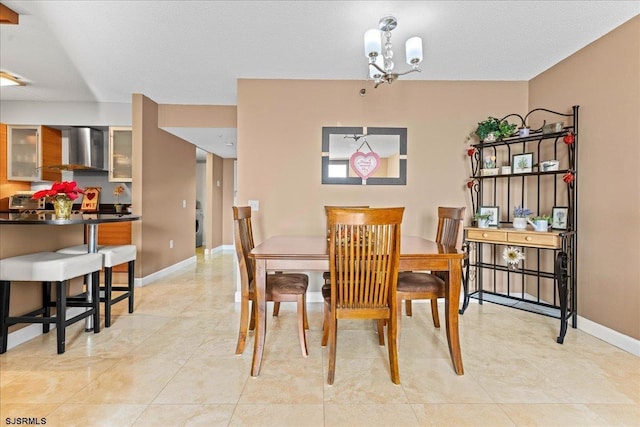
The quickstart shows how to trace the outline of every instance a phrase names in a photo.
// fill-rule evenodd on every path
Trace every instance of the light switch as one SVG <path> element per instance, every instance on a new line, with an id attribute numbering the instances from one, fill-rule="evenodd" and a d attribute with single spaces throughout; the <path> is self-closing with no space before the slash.
<path id="1" fill-rule="evenodd" d="M 249 200 L 248 203 L 251 208 L 252 211 L 259 211 L 259 201 L 257 200 Z"/>
<path id="2" fill-rule="evenodd" d="M 183 208 L 186 208 L 186 200 L 183 200 L 182 203 Z"/>

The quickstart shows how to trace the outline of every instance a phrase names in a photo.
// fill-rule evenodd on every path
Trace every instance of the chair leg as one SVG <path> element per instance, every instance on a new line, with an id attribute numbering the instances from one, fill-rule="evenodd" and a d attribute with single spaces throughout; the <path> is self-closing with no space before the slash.
<path id="1" fill-rule="evenodd" d="M 250 301 L 251 307 L 249 322 L 249 330 L 253 331 L 254 330 L 255 330 L 256 307 L 256 303 L 252 300 Z"/>
<path id="2" fill-rule="evenodd" d="M 279 314 L 280 304 L 281 303 L 276 301 L 275 303 L 274 301 L 273 312 L 273 317 L 277 317 Z"/>
<path id="3" fill-rule="evenodd" d="M 329 307 L 326 301 L 323 304 L 323 324 L 322 333 L 321 346 L 324 347 L 327 345 L 329 334 Z"/>
<path id="4" fill-rule="evenodd" d="M 42 282 L 42 302 L 44 310 L 43 318 L 44 317 L 48 318 L 51 317 L 51 282 Z M 48 333 L 50 330 L 50 323 L 44 322 L 42 326 L 43 330 L 43 333 Z"/>
<path id="5" fill-rule="evenodd" d="M 66 331 L 65 325 L 66 309 L 66 281 L 58 281 L 56 284 L 56 323 L 57 345 L 57 353 L 61 354 L 65 352 Z"/>
<path id="6" fill-rule="evenodd" d="M 112 281 L 113 277 L 112 272 L 112 267 L 105 267 L 104 270 L 105 283 L 104 290 L 104 298 L 105 320 L 105 327 L 111 327 L 111 309 L 112 301 L 111 303 L 112 291 Z"/>
<path id="7" fill-rule="evenodd" d="M 387 327 L 388 339 L 387 338 L 388 343 L 389 359 L 390 367 L 391 379 L 394 384 L 400 384 L 400 380 L 398 362 L 398 344 L 397 327 L 398 323 L 397 320 L 397 316 L 392 315 L 389 319 Z"/>
<path id="8" fill-rule="evenodd" d="M 437 328 L 440 328 L 439 316 L 438 309 L 437 298 L 434 298 L 430 300 L 431 304 L 431 309 L 434 326 Z"/>
<path id="9" fill-rule="evenodd" d="M 304 328 L 305 330 L 309 330 L 308 318 L 306 304 L 306 295 L 303 295 L 304 311 L 303 316 Z"/>
<path id="10" fill-rule="evenodd" d="M 405 303 L 405 308 L 406 316 L 412 316 L 412 301 L 410 300 L 406 300 Z"/>
<path id="11" fill-rule="evenodd" d="M 304 357 L 308 357 L 308 350 L 306 341 L 305 326 L 304 324 L 306 308 L 305 307 L 305 295 L 303 294 L 297 296 L 297 318 L 299 338 L 301 350 Z"/>
<path id="12" fill-rule="evenodd" d="M 384 319 L 378 319 L 377 322 L 377 329 L 380 347 L 385 345 L 384 331 L 385 321 Z"/>
<path id="13" fill-rule="evenodd" d="M 330 314 L 329 327 L 329 358 L 328 369 L 327 382 L 330 386 L 334 383 L 336 356 L 337 334 L 337 320 L 334 314 Z"/>
<path id="14" fill-rule="evenodd" d="M 8 342 L 8 323 L 9 311 L 10 289 L 10 281 L 0 281 L 0 306 L 1 310 L 0 317 L 0 332 L 1 336 L 0 343 L 0 354 L 4 354 L 7 350 Z"/>
<path id="15" fill-rule="evenodd" d="M 235 354 L 242 354 L 244 350 L 245 343 L 247 334 L 247 330 L 249 323 L 249 299 L 242 295 L 240 321 L 238 338 L 237 343 Z"/>
<path id="16" fill-rule="evenodd" d="M 402 301 L 401 299 L 397 299 L 396 321 L 396 332 L 397 348 L 399 348 L 400 338 L 401 329 L 402 305 Z"/>
<path id="17" fill-rule="evenodd" d="M 128 262 L 128 306 L 129 304 L 128 310 L 129 314 L 134 312 L 134 288 L 135 264 L 135 260 L 133 260 Z"/>

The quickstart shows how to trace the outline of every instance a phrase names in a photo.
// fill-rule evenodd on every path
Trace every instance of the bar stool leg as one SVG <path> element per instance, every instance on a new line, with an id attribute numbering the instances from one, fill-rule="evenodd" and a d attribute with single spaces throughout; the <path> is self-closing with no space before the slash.
<path id="1" fill-rule="evenodd" d="M 104 303 L 105 315 L 105 327 L 111 327 L 111 306 L 112 284 L 112 267 L 104 267 L 105 273 L 105 278 L 104 295 L 103 299 L 105 304 Z"/>
<path id="2" fill-rule="evenodd" d="M 134 313 L 134 279 L 135 261 L 133 260 L 128 262 L 128 281 L 129 295 L 128 300 L 129 308 L 129 313 Z"/>
<path id="3" fill-rule="evenodd" d="M 94 334 L 100 332 L 100 303 L 99 290 L 100 288 L 99 283 L 100 273 L 101 272 L 97 271 L 92 274 L 92 293 L 94 296 L 92 301 L 94 313 L 93 316 L 93 322 L 94 326 L 93 330 Z"/>
<path id="4" fill-rule="evenodd" d="M 44 311 L 43 317 L 50 318 L 51 316 L 51 282 L 42 282 L 42 304 Z M 43 333 L 48 333 L 50 330 L 50 323 L 46 322 L 43 322 Z"/>
<path id="5" fill-rule="evenodd" d="M 61 354 L 65 352 L 65 346 L 66 336 L 65 332 L 66 308 L 66 285 L 67 281 L 56 281 L 56 312 L 57 346 L 57 353 Z"/>
<path id="6" fill-rule="evenodd" d="M 3 310 L 0 314 L 0 332 L 1 336 L 0 345 L 0 355 L 6 352 L 8 344 L 8 318 L 9 310 L 10 288 L 10 282 L 6 281 L 0 281 L 0 308 Z"/>

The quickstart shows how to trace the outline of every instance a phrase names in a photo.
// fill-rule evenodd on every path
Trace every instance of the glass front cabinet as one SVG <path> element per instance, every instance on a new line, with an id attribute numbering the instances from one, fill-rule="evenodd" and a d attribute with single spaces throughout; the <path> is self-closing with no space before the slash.
<path id="1" fill-rule="evenodd" d="M 59 165 L 62 161 L 62 138 L 60 130 L 44 126 L 18 125 L 7 125 L 7 132 L 7 181 L 61 181 L 61 175 L 59 170 L 47 169 L 48 165 Z"/>
<path id="2" fill-rule="evenodd" d="M 132 182 L 132 127 L 109 127 L 110 154 L 109 177 L 109 181 L 116 182 Z"/>

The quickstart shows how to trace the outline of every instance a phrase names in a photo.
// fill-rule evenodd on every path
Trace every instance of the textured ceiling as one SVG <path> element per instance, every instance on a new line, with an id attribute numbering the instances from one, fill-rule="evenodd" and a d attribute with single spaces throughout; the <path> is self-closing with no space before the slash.
<path id="1" fill-rule="evenodd" d="M 1 101 L 69 101 L 131 103 L 131 93 L 141 93 L 161 104 L 235 105 L 238 78 L 365 80 L 368 73 L 363 50 L 363 32 L 376 26 L 379 18 L 392 13 L 399 21 L 393 35 L 396 69 L 405 69 L 403 44 L 408 37 L 416 35 L 423 37 L 425 59 L 421 71 L 402 78 L 428 80 L 528 80 L 640 13 L 640 1 L 249 1 L 16 1 L 2 0 L 4 4 L 20 14 L 20 24 L 0 26 L 0 68 L 25 80 L 29 85 L 0 89 Z M 220 134 L 192 131 L 208 141 L 196 145 L 216 144 L 225 139 Z"/>

